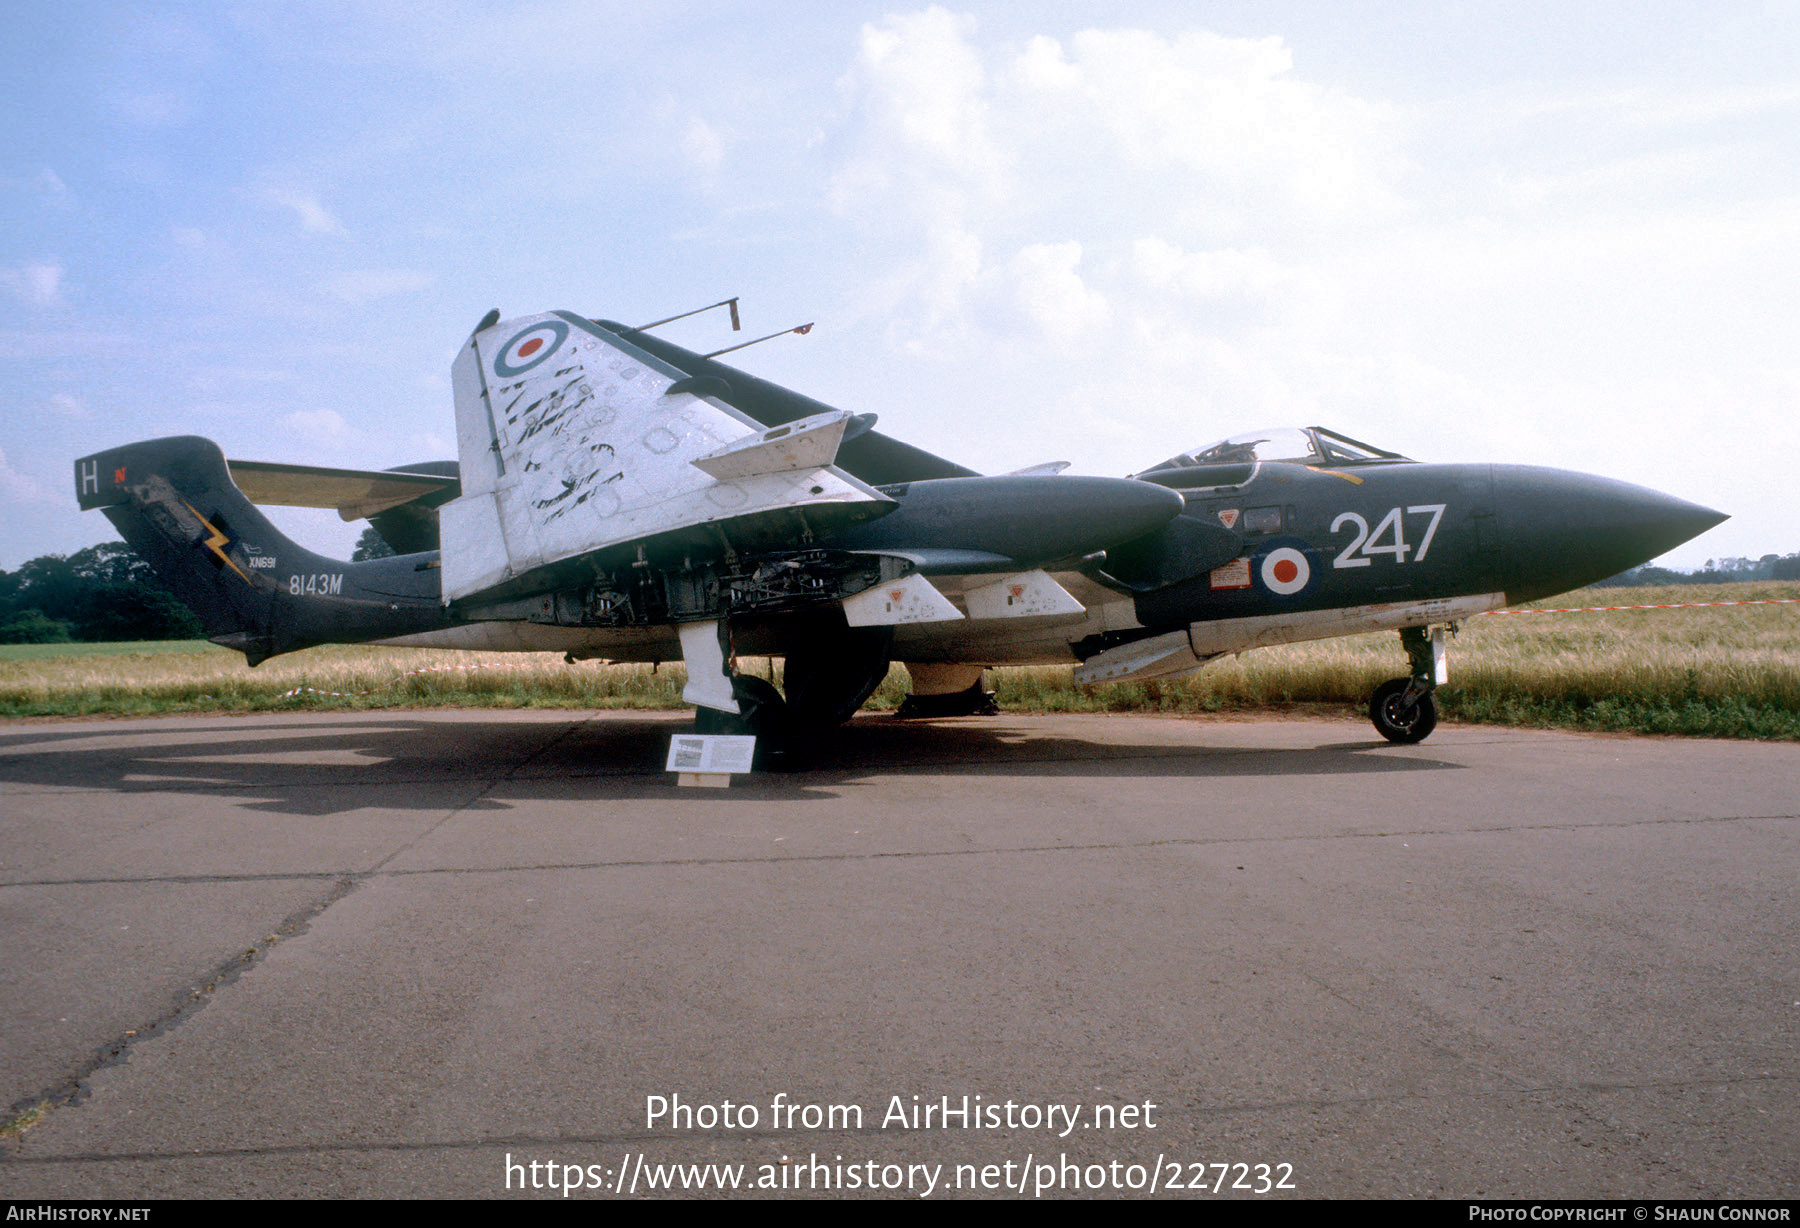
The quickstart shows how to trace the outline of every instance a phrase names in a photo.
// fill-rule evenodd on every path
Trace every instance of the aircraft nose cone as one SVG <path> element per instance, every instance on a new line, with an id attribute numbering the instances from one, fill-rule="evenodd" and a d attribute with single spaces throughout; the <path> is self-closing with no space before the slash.
<path id="1" fill-rule="evenodd" d="M 1495 466 L 1495 491 L 1507 521 L 1508 597 L 1513 600 L 1531 600 L 1591 584 L 1648 561 L 1726 520 L 1726 514 L 1641 486 L 1589 475 L 1549 469 Z"/>

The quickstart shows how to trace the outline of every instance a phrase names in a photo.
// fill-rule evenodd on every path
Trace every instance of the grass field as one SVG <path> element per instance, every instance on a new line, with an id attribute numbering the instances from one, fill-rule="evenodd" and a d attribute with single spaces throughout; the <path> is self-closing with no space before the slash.
<path id="1" fill-rule="evenodd" d="M 1451 682 L 1438 693 L 1446 720 L 1729 737 L 1800 739 L 1800 604 L 1558 614 L 1489 615 L 1469 620 L 1451 648 Z M 559 654 L 504 654 L 345 646 L 306 650 L 248 669 L 238 654 L 201 642 L 0 646 L 0 716 L 22 717 L 436 706 L 615 708 L 681 708 L 682 667 L 566 665 Z M 1406 671 L 1397 635 L 1387 633 L 1265 649 L 1214 663 L 1193 678 L 1082 689 L 1071 686 L 1068 667 L 1008 668 L 989 674 L 1003 707 L 1023 711 L 1120 711 L 1182 713 L 1265 711 L 1346 713 L 1360 709 L 1377 683 Z M 1586 591 L 1543 604 L 1562 606 L 1657 604 L 1800 598 L 1800 583 Z M 893 709 L 906 694 L 905 672 L 897 668 L 867 706 L 874 711 Z M 768 674 L 770 663 L 757 661 L 748 670 Z"/>

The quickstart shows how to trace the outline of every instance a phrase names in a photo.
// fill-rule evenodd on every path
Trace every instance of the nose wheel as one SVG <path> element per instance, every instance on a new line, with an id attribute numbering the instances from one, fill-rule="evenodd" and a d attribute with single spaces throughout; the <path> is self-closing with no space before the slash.
<path id="1" fill-rule="evenodd" d="M 1435 729 L 1439 717 L 1434 688 L 1447 680 L 1446 633 L 1453 628 L 1436 626 L 1429 629 L 1413 627 L 1400 630 L 1401 641 L 1408 653 L 1412 672 L 1410 677 L 1392 679 L 1378 687 L 1372 695 L 1368 708 L 1370 719 L 1378 733 L 1389 742 L 1405 745 L 1420 743 Z"/>
<path id="2" fill-rule="evenodd" d="M 1406 745 L 1420 742 L 1434 730 L 1438 719 L 1437 704 L 1432 690 L 1426 688 L 1411 696 L 1407 693 L 1414 688 L 1414 679 L 1397 678 L 1384 683 L 1376 689 L 1369 703 L 1369 716 L 1377 731 L 1389 742 Z"/>

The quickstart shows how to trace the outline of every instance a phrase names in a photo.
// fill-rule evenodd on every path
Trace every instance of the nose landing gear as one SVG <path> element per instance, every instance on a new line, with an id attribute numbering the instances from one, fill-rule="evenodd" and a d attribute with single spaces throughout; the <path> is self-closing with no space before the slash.
<path id="1" fill-rule="evenodd" d="M 1435 688 L 1447 680 L 1446 634 L 1455 628 L 1440 625 L 1429 628 L 1411 627 L 1400 630 L 1401 643 L 1408 653 L 1411 676 L 1387 681 L 1376 689 L 1369 703 L 1369 716 L 1376 730 L 1389 742 L 1406 745 L 1415 744 L 1425 739 L 1435 728 L 1438 717 Z"/>

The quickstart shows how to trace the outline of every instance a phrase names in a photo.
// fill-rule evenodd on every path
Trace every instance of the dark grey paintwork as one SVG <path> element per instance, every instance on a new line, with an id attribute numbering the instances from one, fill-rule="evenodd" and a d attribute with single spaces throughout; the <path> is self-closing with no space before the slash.
<path id="1" fill-rule="evenodd" d="M 101 508 L 123 537 L 196 614 L 210 638 L 244 652 L 250 663 L 316 644 L 390 638 L 444 627 L 449 621 L 440 599 L 436 551 L 355 563 L 332 560 L 303 549 L 281 534 L 233 485 L 222 451 L 209 440 L 188 435 L 138 443 L 87 456 L 76 462 L 77 494 L 83 509 Z"/>
<path id="2" fill-rule="evenodd" d="M 1222 590 L 1201 570 L 1164 574 L 1165 583 L 1136 598 L 1140 621 L 1153 628 L 1291 610 L 1310 610 L 1503 592 L 1508 602 L 1530 601 L 1604 579 L 1663 553 L 1726 519 L 1722 513 L 1639 486 L 1600 477 L 1540 467 L 1395 461 L 1331 469 L 1284 463 L 1262 463 L 1249 478 L 1247 466 L 1221 467 L 1232 484 L 1208 487 L 1194 470 L 1144 474 L 1145 480 L 1184 483 L 1184 519 L 1215 525 L 1223 513 L 1237 512 L 1241 527 L 1255 509 L 1277 509 L 1280 523 L 1271 529 L 1243 529 L 1244 552 L 1253 560 L 1283 543 L 1303 551 L 1317 583 L 1303 593 L 1285 597 L 1260 585 Z M 1395 510 L 1400 509 L 1405 561 L 1390 554 L 1350 552 L 1361 525 L 1373 531 Z M 1406 509 L 1438 506 L 1444 508 L 1423 560 L 1417 557 L 1428 515 Z"/>
<path id="3" fill-rule="evenodd" d="M 1183 511 L 1183 501 L 1175 492 L 1134 480 L 1098 477 L 993 476 L 919 481 L 888 490 L 901 504 L 895 512 L 829 539 L 829 545 L 843 549 L 905 552 L 976 551 L 1007 561 L 969 570 L 1027 569 L 1081 556 L 1158 531 Z"/>

